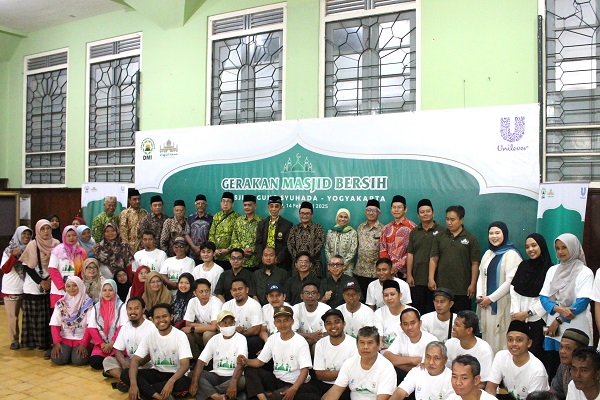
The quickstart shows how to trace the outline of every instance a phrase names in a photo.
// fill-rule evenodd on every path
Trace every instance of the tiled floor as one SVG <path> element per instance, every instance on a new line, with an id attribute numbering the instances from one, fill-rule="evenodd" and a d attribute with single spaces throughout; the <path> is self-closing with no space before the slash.
<path id="1" fill-rule="evenodd" d="M 8 336 L 4 306 L 0 305 L 0 374 L 2 378 L 0 385 L 0 398 L 13 400 L 26 399 L 91 399 L 127 399 L 127 395 L 112 389 L 110 383 L 116 380 L 104 378 L 100 372 L 93 370 L 88 366 L 79 367 L 70 365 L 64 366 L 56 366 L 49 361 L 43 359 L 43 352 L 38 350 L 27 350 L 23 349 L 15 351 L 9 349 L 10 342 Z"/>

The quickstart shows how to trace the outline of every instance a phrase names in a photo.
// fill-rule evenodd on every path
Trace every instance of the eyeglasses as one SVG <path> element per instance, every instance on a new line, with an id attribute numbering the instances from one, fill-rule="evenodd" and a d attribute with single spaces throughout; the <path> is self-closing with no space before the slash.
<path id="1" fill-rule="evenodd" d="M 367 208 L 365 211 L 367 212 L 365 213 L 374 214 L 380 212 L 380 210 L 378 209 L 371 209 Z"/>
<path id="2" fill-rule="evenodd" d="M 319 293 L 316 291 L 304 291 L 303 294 L 307 296 L 315 296 Z"/>
<path id="3" fill-rule="evenodd" d="M 245 259 L 243 258 L 245 257 L 237 256 L 231 256 L 230 259 L 231 260 L 237 261 Z"/>
<path id="4" fill-rule="evenodd" d="M 308 216 L 312 215 L 312 212 L 299 212 L 299 215 L 302 216 Z"/>
<path id="5" fill-rule="evenodd" d="M 186 246 L 182 244 L 176 244 L 172 246 L 175 248 L 183 248 Z"/>
<path id="6" fill-rule="evenodd" d="M 310 261 L 308 260 L 300 260 L 295 263 L 301 265 L 306 265 L 310 264 Z"/>
<path id="7" fill-rule="evenodd" d="M 338 268 L 339 267 L 343 267 L 344 265 L 344 263 L 328 263 L 327 265 L 330 267 L 334 267 Z"/>

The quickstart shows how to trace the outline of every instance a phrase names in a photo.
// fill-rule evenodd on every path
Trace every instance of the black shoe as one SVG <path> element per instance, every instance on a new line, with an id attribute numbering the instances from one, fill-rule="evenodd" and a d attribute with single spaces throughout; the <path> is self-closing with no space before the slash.
<path id="1" fill-rule="evenodd" d="M 129 388 L 123 381 L 120 381 L 116 382 L 116 389 L 124 393 L 128 393 L 129 389 Z"/>
<path id="2" fill-rule="evenodd" d="M 102 374 L 102 376 L 106 378 L 110 378 L 112 377 L 107 371 L 103 371 Z"/>
<path id="3" fill-rule="evenodd" d="M 10 346 L 10 350 L 16 350 L 20 349 L 20 345 L 18 341 L 13 341 Z"/>
<path id="4" fill-rule="evenodd" d="M 45 353 L 43 358 L 45 359 L 43 360 L 50 360 L 51 358 L 51 354 L 52 350 L 50 349 L 48 349 Z"/>

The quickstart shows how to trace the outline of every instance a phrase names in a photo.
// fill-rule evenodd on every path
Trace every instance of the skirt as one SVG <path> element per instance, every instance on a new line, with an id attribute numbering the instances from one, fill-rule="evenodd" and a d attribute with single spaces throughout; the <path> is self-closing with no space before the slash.
<path id="1" fill-rule="evenodd" d="M 22 336 L 21 345 L 26 348 L 36 348 L 46 350 L 50 348 L 52 344 L 51 334 L 49 324 L 51 316 L 50 301 L 50 294 L 38 295 L 24 294 L 23 299 Z"/>

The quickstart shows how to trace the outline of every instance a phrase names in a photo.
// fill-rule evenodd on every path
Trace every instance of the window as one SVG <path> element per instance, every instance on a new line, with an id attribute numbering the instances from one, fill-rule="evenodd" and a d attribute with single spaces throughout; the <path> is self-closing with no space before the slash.
<path id="1" fill-rule="evenodd" d="M 67 84 L 67 73 L 68 51 L 61 51 L 25 57 L 25 82 L 26 88 L 25 103 L 25 168 L 24 185 L 65 185 L 66 129 Z"/>
<path id="2" fill-rule="evenodd" d="M 544 181 L 600 181 L 600 71 L 598 63 L 600 44 L 598 28 L 600 17 L 598 0 L 584 2 L 567 0 L 546 0 L 546 118 L 544 158 Z"/>
<path id="3" fill-rule="evenodd" d="M 209 106 L 210 123 L 214 125 L 247 123 L 282 120 L 282 89 L 284 37 L 283 30 L 285 15 L 285 8 L 278 5 L 253 9 L 251 13 L 239 14 L 229 14 L 209 18 L 209 43 L 212 53 L 210 69 L 211 83 Z"/>
<path id="4" fill-rule="evenodd" d="M 325 0 L 325 65 L 324 88 L 324 117 L 375 114 L 394 112 L 412 111 L 416 110 L 416 15 L 414 2 L 399 0 Z"/>
<path id="5" fill-rule="evenodd" d="M 88 152 L 88 182 L 114 182 L 133 183 L 134 179 L 135 144 L 135 132 L 139 127 L 138 112 L 139 78 L 141 66 L 141 35 L 138 34 L 106 41 L 88 44 L 89 85 Z"/>

